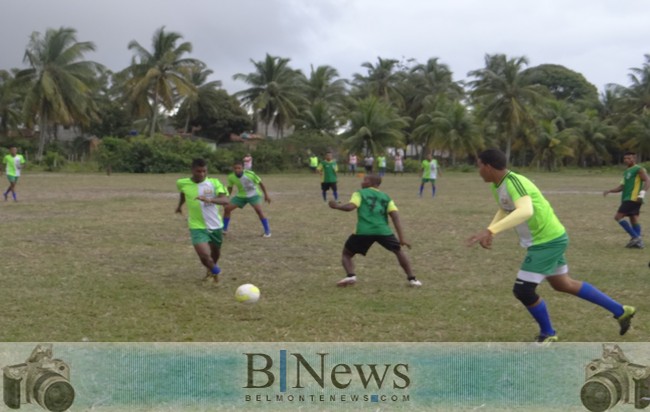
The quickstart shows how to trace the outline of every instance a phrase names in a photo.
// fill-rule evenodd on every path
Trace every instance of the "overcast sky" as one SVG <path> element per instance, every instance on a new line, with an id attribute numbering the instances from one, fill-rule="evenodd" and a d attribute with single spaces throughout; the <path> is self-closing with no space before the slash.
<path id="1" fill-rule="evenodd" d="M 126 48 L 129 41 L 135 40 L 150 51 L 153 33 L 161 26 L 181 34 L 194 48 L 191 56 L 205 62 L 214 72 L 212 80 L 221 80 L 225 89 L 232 93 L 245 88 L 245 84 L 231 80 L 234 73 L 249 73 L 254 70 L 251 60 L 262 61 L 266 53 L 290 59 L 290 66 L 309 74 L 310 66 L 329 65 L 337 69 L 343 78 L 351 78 L 353 73 L 368 73 L 360 64 L 367 62 L 376 64 L 377 58 L 414 59 L 423 63 L 434 56 L 451 68 L 455 80 L 465 80 L 469 71 L 483 68 L 485 54 L 505 53 L 508 57 L 527 56 L 531 67 L 541 64 L 559 64 L 582 74 L 601 91 L 608 82 L 629 85 L 628 76 L 632 67 L 641 67 L 650 51 L 650 0 L 299 0 L 0 0 L 0 69 L 25 68 L 22 59 L 32 31 L 45 32 L 47 28 L 71 27 L 77 30 L 77 41 L 94 41 L 97 51 L 85 56 L 117 72 L 129 65 L 133 53 Z"/>

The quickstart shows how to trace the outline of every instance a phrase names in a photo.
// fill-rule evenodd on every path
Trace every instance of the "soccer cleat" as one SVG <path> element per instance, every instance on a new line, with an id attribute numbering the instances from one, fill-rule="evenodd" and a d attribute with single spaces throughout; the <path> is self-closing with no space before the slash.
<path id="1" fill-rule="evenodd" d="M 219 282 L 219 278 L 217 274 L 214 274 L 210 271 L 212 270 L 207 270 L 206 276 L 204 277 L 203 282 L 205 282 L 207 284 L 212 283 L 216 284 Z"/>
<path id="2" fill-rule="evenodd" d="M 644 243 L 641 237 L 635 237 L 631 239 L 625 247 L 628 248 L 632 248 L 643 249 L 644 247 Z"/>
<path id="3" fill-rule="evenodd" d="M 268 233 L 264 233 L 263 232 L 262 237 L 266 238 L 270 238 L 271 237 L 271 233 L 270 232 Z"/>
<path id="4" fill-rule="evenodd" d="M 629 329 L 631 325 L 631 321 L 636 312 L 635 307 L 629 306 L 623 306 L 624 312 L 622 315 L 616 318 L 620 326 L 620 332 L 619 332 L 621 336 L 625 334 Z"/>
<path id="5" fill-rule="evenodd" d="M 553 335 L 549 336 L 547 335 L 541 334 L 536 337 L 536 338 L 535 342 L 540 345 L 543 346 L 549 345 L 554 342 L 558 342 L 559 340 L 557 336 L 558 335 Z"/>
<path id="6" fill-rule="evenodd" d="M 355 284 L 356 282 L 356 276 L 348 276 L 350 277 L 346 277 L 337 282 L 337 286 L 342 287 L 351 286 Z"/>
<path id="7" fill-rule="evenodd" d="M 416 279 L 410 279 L 409 282 L 409 286 L 414 287 L 418 287 L 422 286 L 422 282 Z"/>

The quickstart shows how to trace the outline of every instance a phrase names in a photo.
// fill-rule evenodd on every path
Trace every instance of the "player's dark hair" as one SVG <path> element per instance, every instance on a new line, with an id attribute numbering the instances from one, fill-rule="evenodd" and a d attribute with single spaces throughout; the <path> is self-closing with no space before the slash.
<path id="1" fill-rule="evenodd" d="M 207 166 L 207 162 L 202 158 L 196 158 L 192 160 L 191 167 L 193 169 L 197 167 L 203 167 Z"/>
<path id="2" fill-rule="evenodd" d="M 636 152 L 630 151 L 628 151 L 624 153 L 624 156 L 632 155 L 636 156 Z"/>
<path id="3" fill-rule="evenodd" d="M 236 160 L 235 162 L 234 160 L 233 166 L 237 166 L 238 165 L 243 166 L 243 162 L 241 161 Z"/>
<path id="4" fill-rule="evenodd" d="M 506 169 L 507 165 L 507 160 L 504 153 L 498 149 L 487 149 L 479 154 L 478 157 L 481 161 L 484 164 L 492 166 L 495 170 L 502 170 Z"/>
<path id="5" fill-rule="evenodd" d="M 382 178 L 378 175 L 374 174 L 371 174 L 367 175 L 368 180 L 371 182 L 372 186 L 377 187 L 379 187 L 380 186 L 382 182 Z"/>

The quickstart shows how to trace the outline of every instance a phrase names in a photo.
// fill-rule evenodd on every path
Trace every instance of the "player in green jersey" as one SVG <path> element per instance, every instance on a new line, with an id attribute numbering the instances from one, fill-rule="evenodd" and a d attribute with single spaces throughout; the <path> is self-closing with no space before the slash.
<path id="1" fill-rule="evenodd" d="M 644 244 L 641 237 L 641 226 L 639 222 L 640 209 L 646 192 L 650 185 L 650 180 L 645 169 L 636 163 L 636 154 L 633 152 L 625 152 L 623 160 L 627 167 L 625 171 L 620 185 L 612 189 L 603 192 L 603 196 L 607 196 L 610 193 L 616 193 L 621 192 L 621 204 L 614 218 L 625 231 L 629 234 L 631 239 L 626 246 L 628 248 L 643 248 Z M 629 216 L 630 223 L 624 219 Z"/>
<path id="2" fill-rule="evenodd" d="M 18 180 L 21 174 L 21 170 L 26 161 L 23 156 L 17 153 L 17 147 L 11 146 L 9 150 L 11 152 L 3 158 L 3 162 L 6 166 L 6 173 L 9 183 L 9 187 L 4 193 L 4 200 L 8 201 L 8 195 L 11 191 L 14 202 L 17 201 L 17 195 L 15 189 Z"/>
<path id="3" fill-rule="evenodd" d="M 263 183 L 260 177 L 251 170 L 244 170 L 243 162 L 235 162 L 233 166 L 233 172 L 227 177 L 228 193 L 232 193 L 233 187 L 237 187 L 237 195 L 231 198 L 230 203 L 224 208 L 224 225 L 223 232 L 227 233 L 230 221 L 230 217 L 233 210 L 237 208 L 243 208 L 247 204 L 251 204 L 258 216 L 263 226 L 264 230 L 263 237 L 271 237 L 271 232 L 268 220 L 265 216 L 261 206 L 262 202 L 261 194 L 263 193 L 264 198 L 263 200 L 270 204 L 271 200 Z"/>
<path id="4" fill-rule="evenodd" d="M 348 276 L 337 282 L 337 286 L 355 285 L 357 279 L 354 270 L 353 256 L 359 253 L 365 256 L 370 247 L 376 242 L 396 255 L 400 265 L 406 274 L 410 286 L 418 287 L 422 284 L 413 274 L 409 259 L 400 246 L 406 246 L 410 249 L 410 244 L 405 240 L 397 208 L 389 196 L 378 189 L 381 182 L 381 177 L 374 175 L 365 175 L 361 185 L 362 189 L 353 194 L 349 203 L 341 205 L 334 201 L 329 201 L 329 207 L 346 212 L 357 210 L 357 224 L 355 232 L 346 241 L 342 254 L 342 264 Z M 393 233 L 388 223 L 389 215 L 397 233 L 397 239 Z"/>
<path id="5" fill-rule="evenodd" d="M 423 172 L 422 175 L 421 184 L 419 190 L 419 196 L 422 197 L 423 190 L 426 183 L 430 182 L 432 187 L 432 197 L 434 197 L 436 193 L 436 182 L 437 176 L 439 172 L 439 166 L 437 160 L 433 158 L 432 154 L 428 154 L 425 160 L 422 161 L 421 167 Z"/>
<path id="6" fill-rule="evenodd" d="M 318 170 L 322 177 L 321 184 L 321 189 L 322 193 L 323 201 L 327 201 L 327 191 L 331 188 L 333 193 L 334 199 L 338 201 L 337 182 L 337 173 L 338 169 L 337 162 L 333 160 L 331 152 L 327 152 L 324 159 L 318 166 Z"/>
<path id="7" fill-rule="evenodd" d="M 191 165 L 191 177 L 179 179 L 177 183 L 177 188 L 180 193 L 179 202 L 175 212 L 182 215 L 182 205 L 187 203 L 188 215 L 188 225 L 193 246 L 202 263 L 207 269 L 206 280 L 218 281 L 218 276 L 221 271 L 217 264 L 220 257 L 220 249 L 222 242 L 222 222 L 219 214 L 218 205 L 229 205 L 229 200 L 226 189 L 217 178 L 207 178 L 207 164 L 204 159 L 194 159 Z"/>
<path id="8" fill-rule="evenodd" d="M 545 302 L 536 293 L 536 286 L 547 279 L 553 289 L 574 295 L 609 310 L 618 321 L 620 328 L 620 335 L 624 335 L 628 330 L 636 310 L 631 306 L 623 306 L 587 282 L 575 280 L 570 277 L 565 255 L 569 240 L 565 230 L 548 202 L 537 187 L 528 179 L 507 169 L 505 155 L 497 149 L 489 149 L 479 154 L 478 159 L 479 174 L 485 182 L 491 183 L 491 189 L 499 207 L 494 219 L 487 228 L 475 234 L 466 241 L 468 246 L 478 243 L 485 249 L 491 248 L 493 236 L 507 229 L 515 228 L 519 236 L 521 246 L 527 248 L 527 253 L 518 273 L 513 290 L 515 297 L 522 302 L 541 328 L 536 340 L 541 343 L 554 342 L 558 340 L 555 330 L 552 326 Z"/>

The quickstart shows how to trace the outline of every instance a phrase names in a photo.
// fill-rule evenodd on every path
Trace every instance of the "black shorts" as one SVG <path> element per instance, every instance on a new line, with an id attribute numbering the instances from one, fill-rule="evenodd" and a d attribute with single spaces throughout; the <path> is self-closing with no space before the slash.
<path id="1" fill-rule="evenodd" d="M 337 183 L 335 182 L 322 182 L 321 185 L 321 189 L 322 191 L 326 191 L 330 189 L 330 187 L 333 191 L 337 191 Z"/>
<path id="2" fill-rule="evenodd" d="M 392 252 L 396 252 L 400 250 L 401 246 L 394 234 L 388 235 L 360 235 L 352 234 L 347 240 L 344 246 L 347 250 L 353 254 L 361 254 L 365 256 L 370 247 L 376 242 L 386 249 Z"/>
<path id="3" fill-rule="evenodd" d="M 625 216 L 638 216 L 640 213 L 640 208 L 642 204 L 642 203 L 634 201 L 623 201 L 618 209 L 618 213 L 622 214 Z"/>

